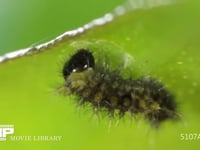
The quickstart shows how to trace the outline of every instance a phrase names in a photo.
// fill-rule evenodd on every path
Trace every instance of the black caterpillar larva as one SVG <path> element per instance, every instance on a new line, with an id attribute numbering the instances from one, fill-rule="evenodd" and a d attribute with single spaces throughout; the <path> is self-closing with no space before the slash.
<path id="1" fill-rule="evenodd" d="M 158 124 L 162 121 L 169 119 L 177 119 L 176 104 L 172 95 L 165 89 L 163 85 L 156 80 L 152 78 L 148 77 L 142 77 L 138 79 L 123 79 L 120 75 L 118 69 L 114 70 L 110 70 L 109 68 L 104 66 L 103 63 L 95 64 L 95 60 L 92 53 L 86 49 L 80 49 L 64 64 L 63 71 L 63 75 L 65 80 L 64 87 L 66 93 L 76 95 L 80 97 L 80 103 L 90 102 L 96 109 L 106 108 L 111 116 L 113 116 L 115 110 L 119 110 L 119 115 L 122 117 L 126 112 L 130 112 L 133 116 L 139 113 L 143 115 L 150 121 L 154 124 Z"/>

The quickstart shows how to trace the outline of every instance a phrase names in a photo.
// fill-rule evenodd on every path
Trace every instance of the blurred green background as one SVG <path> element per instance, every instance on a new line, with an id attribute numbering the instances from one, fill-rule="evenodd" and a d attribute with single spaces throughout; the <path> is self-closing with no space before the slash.
<path id="1" fill-rule="evenodd" d="M 47 41 L 59 35 L 68 30 L 76 28 L 88 22 L 97 17 L 101 17 L 102 15 L 110 11 L 118 5 L 124 2 L 126 0 L 63 0 L 0 0 L 0 55 L 6 52 L 28 47 L 33 44 L 37 44 L 42 42 Z"/>

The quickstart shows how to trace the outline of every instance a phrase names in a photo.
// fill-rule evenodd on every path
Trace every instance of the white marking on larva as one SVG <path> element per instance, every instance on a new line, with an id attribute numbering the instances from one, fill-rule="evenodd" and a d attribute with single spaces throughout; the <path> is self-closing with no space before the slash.
<path id="1" fill-rule="evenodd" d="M 128 0 L 124 5 L 116 7 L 111 13 L 108 13 L 106 14 L 102 17 L 95 19 L 87 24 L 83 25 L 83 26 L 73 30 L 68 31 L 49 41 L 38 45 L 37 46 L 33 46 L 28 48 L 22 49 L 12 52 L 7 53 L 1 56 L 0 57 L 0 63 L 1 63 L 7 60 L 17 58 L 26 55 L 32 54 L 32 53 L 41 51 L 53 45 L 67 37 L 72 37 L 82 33 L 88 30 L 97 26 L 100 26 L 112 21 L 115 18 L 119 16 L 123 15 L 128 12 L 131 11 L 138 9 L 148 9 L 154 7 L 158 7 L 160 6 L 173 4 L 175 3 L 171 0 Z"/>
<path id="2" fill-rule="evenodd" d="M 85 69 L 89 67 L 88 66 L 86 63 L 83 68 Z"/>

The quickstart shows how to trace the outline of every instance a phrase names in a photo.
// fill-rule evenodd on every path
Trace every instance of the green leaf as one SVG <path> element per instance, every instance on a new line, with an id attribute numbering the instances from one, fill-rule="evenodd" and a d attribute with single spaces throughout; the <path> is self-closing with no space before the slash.
<path id="1" fill-rule="evenodd" d="M 199 51 L 200 45 L 198 40 L 200 36 L 199 29 L 199 13 L 198 6 L 193 3 L 177 3 L 179 4 L 168 5 L 132 11 L 117 17 L 112 21 L 104 25 L 94 27 L 84 32 L 73 37 L 67 37 L 56 43 L 45 48 L 40 52 L 37 50 L 31 50 L 33 54 L 10 60 L 0 64 L 0 76 L 1 90 L 0 99 L 1 113 L 0 124 L 15 124 L 15 134 L 9 136 L 28 135 L 34 136 L 43 135 L 58 135 L 62 136 L 62 141 L 53 142 L 20 141 L 22 142 L 8 140 L 2 144 L 4 149 L 8 148 L 43 149 L 93 149 L 97 150 L 108 149 L 163 149 L 188 149 L 192 147 L 196 149 L 200 146 L 199 139 L 187 140 L 186 138 L 191 133 L 200 134 L 199 118 L 200 108 L 200 97 L 198 93 L 200 83 L 199 72 L 200 74 L 199 64 L 200 66 Z M 131 66 L 131 74 L 133 78 L 145 75 L 149 75 L 158 79 L 173 93 L 178 104 L 178 111 L 181 116 L 181 121 L 175 122 L 168 121 L 162 124 L 160 128 L 156 130 L 151 128 L 149 124 L 145 122 L 143 118 L 133 119 L 126 117 L 118 122 L 118 119 L 110 121 L 106 116 L 99 118 L 93 114 L 91 106 L 80 107 L 76 107 L 76 98 L 59 94 L 57 90 L 64 82 L 61 72 L 66 59 L 70 57 L 77 49 L 83 47 L 87 47 L 95 51 L 99 51 L 103 50 L 114 67 L 118 66 L 124 56 L 130 56 L 132 61 L 129 65 L 129 68 L 124 68 L 128 73 Z M 184 140 L 180 139 L 184 136 Z"/>

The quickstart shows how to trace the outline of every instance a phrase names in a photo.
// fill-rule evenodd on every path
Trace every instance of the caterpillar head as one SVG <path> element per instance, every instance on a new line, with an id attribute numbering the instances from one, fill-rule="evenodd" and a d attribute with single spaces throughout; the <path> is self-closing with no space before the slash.
<path id="1" fill-rule="evenodd" d="M 92 54 L 89 50 L 85 49 L 80 49 L 73 55 L 72 55 L 71 59 L 68 59 L 70 60 L 66 62 L 63 68 L 63 71 L 62 72 L 65 79 L 66 80 L 69 75 L 73 72 L 81 72 L 89 68 L 94 68 L 95 64 L 93 55 Z"/>

